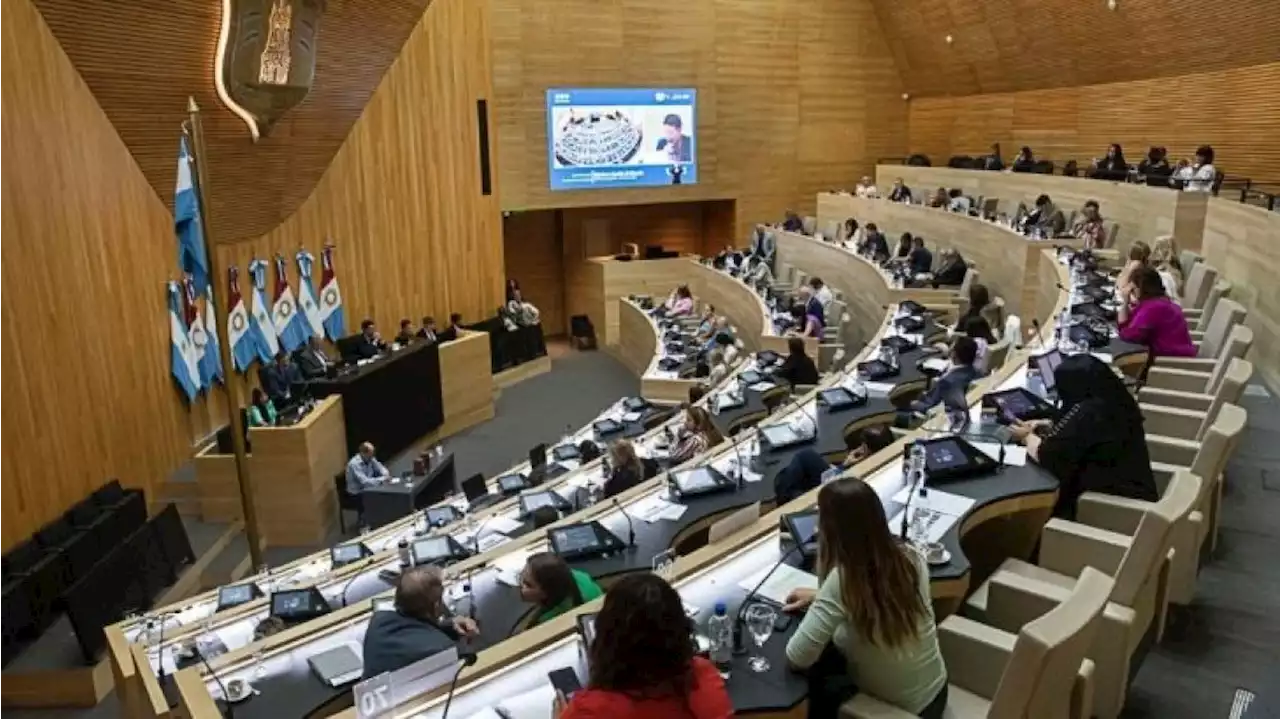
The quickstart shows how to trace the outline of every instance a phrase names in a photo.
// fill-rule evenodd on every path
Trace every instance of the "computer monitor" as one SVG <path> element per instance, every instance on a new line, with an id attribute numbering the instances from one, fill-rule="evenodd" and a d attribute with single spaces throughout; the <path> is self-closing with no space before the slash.
<path id="1" fill-rule="evenodd" d="M 331 548 L 331 564 L 335 568 L 356 562 L 371 554 L 367 547 L 360 542 L 352 543 L 335 546 Z"/>
<path id="2" fill-rule="evenodd" d="M 288 623 L 304 622 L 323 615 L 329 612 L 331 608 L 317 587 L 274 592 L 271 596 L 271 616 L 277 617 Z"/>
<path id="3" fill-rule="evenodd" d="M 440 564 L 465 557 L 466 551 L 450 536 L 444 535 L 416 539 L 411 546 L 411 553 L 414 566 L 429 564 Z"/>
<path id="4" fill-rule="evenodd" d="M 488 490 L 483 473 L 477 473 L 462 482 L 461 488 L 467 500 L 471 501 L 488 494 Z"/>
<path id="5" fill-rule="evenodd" d="M 1062 355 L 1059 350 L 1055 349 L 1035 357 L 1034 358 L 1035 365 L 1044 387 L 1047 392 L 1053 392 L 1056 388 L 1055 370 L 1062 362 Z"/>

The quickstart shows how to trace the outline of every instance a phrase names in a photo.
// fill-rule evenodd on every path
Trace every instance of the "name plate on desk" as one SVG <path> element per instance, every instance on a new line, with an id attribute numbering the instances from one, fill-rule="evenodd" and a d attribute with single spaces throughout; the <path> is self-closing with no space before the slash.
<path id="1" fill-rule="evenodd" d="M 427 693 L 449 682 L 460 659 L 455 648 L 450 648 L 395 671 L 381 674 L 356 684 L 353 691 L 356 714 L 359 719 L 373 719 L 390 715 L 395 708 L 407 700 Z"/>

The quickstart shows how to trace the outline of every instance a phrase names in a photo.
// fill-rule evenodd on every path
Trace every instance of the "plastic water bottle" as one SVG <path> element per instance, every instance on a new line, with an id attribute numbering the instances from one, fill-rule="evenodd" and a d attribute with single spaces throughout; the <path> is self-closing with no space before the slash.
<path id="1" fill-rule="evenodd" d="M 913 545 L 923 548 L 928 544 L 928 523 L 929 513 L 927 489 L 922 485 L 912 503 L 912 515 L 910 519 L 908 538 Z"/>
<path id="2" fill-rule="evenodd" d="M 725 602 L 721 601 L 716 603 L 713 614 L 707 621 L 706 631 L 710 646 L 710 658 L 720 672 L 727 675 L 730 670 L 733 650 L 732 627 L 732 619 L 728 616 Z"/>
<path id="3" fill-rule="evenodd" d="M 926 466 L 926 456 L 924 444 L 919 441 L 915 441 L 912 445 L 909 456 L 909 469 L 912 475 L 906 479 L 912 484 L 923 484 L 924 474 Z"/>
<path id="4" fill-rule="evenodd" d="M 404 568 L 410 567 L 412 563 L 409 544 L 407 540 L 402 538 L 398 544 L 398 554 L 400 566 Z"/>

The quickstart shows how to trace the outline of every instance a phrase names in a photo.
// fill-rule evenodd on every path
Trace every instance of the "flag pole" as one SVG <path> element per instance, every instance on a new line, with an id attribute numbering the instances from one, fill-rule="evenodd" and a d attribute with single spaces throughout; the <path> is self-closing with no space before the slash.
<path id="1" fill-rule="evenodd" d="M 246 450 L 245 429 L 240 409 L 242 400 L 241 381 L 237 376 L 231 354 L 230 335 L 218 343 L 223 373 L 223 383 L 231 432 L 236 471 L 250 559 L 255 573 L 263 566 L 252 484 Z M 215 316 L 215 328 L 220 332 L 227 332 L 229 311 L 224 302 L 217 299 L 223 295 L 219 283 L 226 280 L 226 272 L 215 251 L 210 228 L 207 176 L 203 162 L 205 158 L 205 146 L 200 110 L 193 97 L 188 97 L 188 126 L 191 138 L 191 155 L 195 170 L 192 174 L 193 184 L 199 200 L 199 218 L 205 254 L 209 262 L 211 279 L 209 304 Z"/>

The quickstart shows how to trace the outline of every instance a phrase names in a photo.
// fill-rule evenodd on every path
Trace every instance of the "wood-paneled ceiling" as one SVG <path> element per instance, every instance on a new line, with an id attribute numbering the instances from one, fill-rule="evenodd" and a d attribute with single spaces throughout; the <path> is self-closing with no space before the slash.
<path id="1" fill-rule="evenodd" d="M 1256 65 L 1280 60 L 1280 4 L 1275 0 L 1116 0 L 1116 10 L 1109 9 L 1107 0 L 873 0 L 881 28 L 887 39 L 908 92 L 916 96 L 964 95 L 1086 85 L 1162 77 Z"/>
<path id="2" fill-rule="evenodd" d="M 259 236 L 275 228 L 308 197 L 431 0 L 330 0 L 320 24 L 314 85 L 307 99 L 278 122 L 269 137 L 252 144 L 246 127 L 217 100 L 213 82 L 213 65 L 222 6 L 215 0 L 33 0 L 161 199 L 172 208 L 179 134 L 189 94 L 205 109 L 213 230 L 219 242 Z"/>

